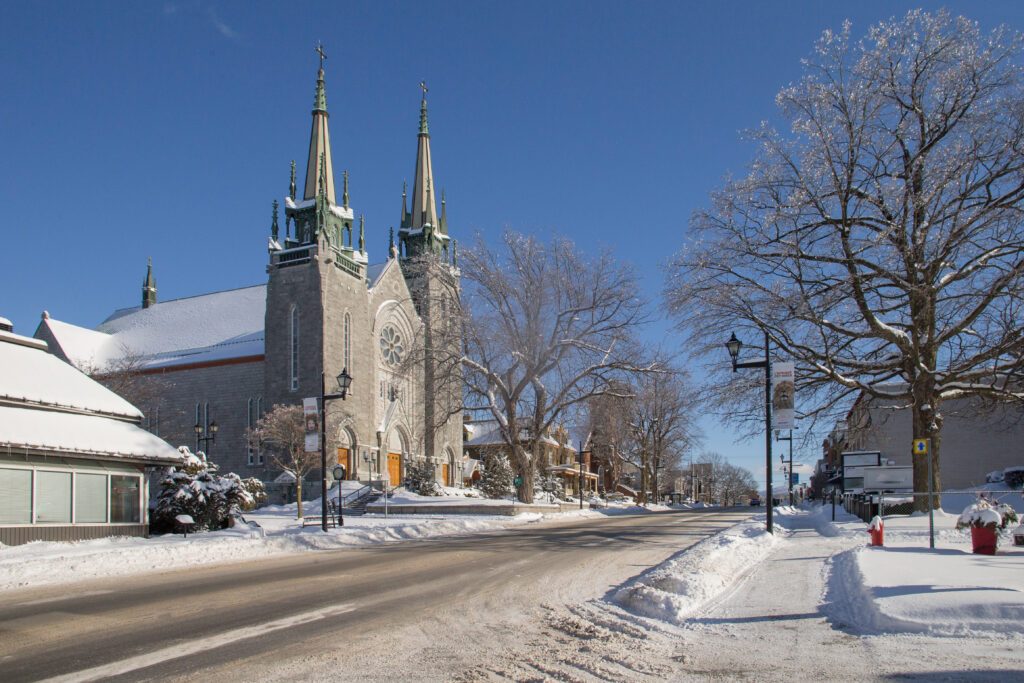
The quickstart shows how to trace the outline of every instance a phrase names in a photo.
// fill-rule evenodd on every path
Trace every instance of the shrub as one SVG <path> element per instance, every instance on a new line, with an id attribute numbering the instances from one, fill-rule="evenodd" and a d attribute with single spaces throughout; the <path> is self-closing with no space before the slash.
<path id="1" fill-rule="evenodd" d="M 503 498 L 511 494 L 513 489 L 513 473 L 507 457 L 500 453 L 488 453 L 483 456 L 482 471 L 479 486 L 483 494 L 488 498 L 497 499 Z"/>
<path id="2" fill-rule="evenodd" d="M 191 516 L 195 523 L 194 531 L 223 529 L 227 526 L 229 517 L 243 509 L 255 506 L 255 500 L 243 484 L 239 476 L 233 473 L 218 475 L 218 465 L 206 460 L 202 453 L 192 454 L 186 446 L 179 449 L 183 456 L 184 464 L 170 468 L 161 482 L 153 518 L 154 531 L 158 533 L 175 530 L 177 516 L 183 514 Z"/>
<path id="3" fill-rule="evenodd" d="M 407 464 L 406 471 L 406 485 L 409 490 L 420 495 L 427 496 L 443 496 L 444 492 L 441 486 L 436 482 L 434 470 L 433 466 L 425 461 L 420 461 L 412 460 Z"/>

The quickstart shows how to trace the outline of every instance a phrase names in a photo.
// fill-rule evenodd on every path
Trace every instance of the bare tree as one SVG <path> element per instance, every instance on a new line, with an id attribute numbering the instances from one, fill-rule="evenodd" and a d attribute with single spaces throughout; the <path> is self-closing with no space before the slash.
<path id="1" fill-rule="evenodd" d="M 254 426 L 247 431 L 247 438 L 253 448 L 271 447 L 271 459 L 275 465 L 295 478 L 297 499 L 297 518 L 303 518 L 302 499 L 303 482 L 306 475 L 320 468 L 320 452 L 305 452 L 305 437 L 306 429 L 302 405 L 286 405 L 278 404 L 262 416 Z"/>
<path id="2" fill-rule="evenodd" d="M 621 482 L 625 463 L 624 452 L 629 446 L 631 438 L 630 415 L 630 405 L 633 398 L 633 391 L 627 383 L 612 383 L 611 392 L 599 394 L 589 399 L 586 404 L 587 418 L 587 427 L 590 437 L 592 461 L 611 483 L 613 489 Z"/>
<path id="3" fill-rule="evenodd" d="M 700 441 L 701 435 L 695 419 L 696 393 L 690 386 L 688 373 L 666 361 L 655 361 L 656 371 L 637 375 L 634 391 L 635 397 L 627 405 L 627 416 L 630 438 L 624 451 L 625 459 L 640 472 L 640 503 L 649 503 L 648 492 L 653 492 L 656 499 L 660 491 L 661 472 L 678 465 L 684 453 Z"/>
<path id="4" fill-rule="evenodd" d="M 973 21 L 913 10 L 905 18 L 879 23 L 859 42 L 851 42 L 849 22 L 838 34 L 826 30 L 807 64 L 804 79 L 780 91 L 776 101 L 793 128 L 788 136 L 764 126 L 753 135 L 761 150 L 747 175 L 714 194 L 713 207 L 694 216 L 689 242 L 671 266 L 667 297 L 698 353 L 714 354 L 713 394 L 727 413 L 753 427 L 760 410 L 755 373 L 729 374 L 721 346 L 732 330 L 758 340 L 766 331 L 773 345 L 797 363 L 798 390 L 805 418 L 836 417 L 860 394 L 913 412 L 913 438 L 930 438 L 934 489 L 940 491 L 939 456 L 943 401 L 968 396 L 1021 400 L 1019 374 L 1024 367 L 1024 335 L 1021 328 L 1024 237 L 1021 225 L 1024 191 L 1024 95 L 1020 64 L 1022 37 L 1002 28 L 984 37 Z M 914 480 L 917 490 L 927 489 L 926 460 L 914 458 Z"/>
<path id="5" fill-rule="evenodd" d="M 481 240 L 465 254 L 462 264 L 465 306 L 471 313 L 464 331 L 466 353 L 463 362 L 468 400 L 472 408 L 485 410 L 497 421 L 503 438 L 512 455 L 511 462 L 519 480 L 518 493 L 521 500 L 532 503 L 534 493 L 534 472 L 542 456 L 542 439 L 549 429 L 588 399 L 601 393 L 614 393 L 614 381 L 637 368 L 629 331 L 644 320 L 644 306 L 633 270 L 606 251 L 594 259 L 585 259 L 571 242 L 557 238 L 545 243 L 533 238 L 506 231 L 499 250 L 490 250 Z"/>
<path id="6" fill-rule="evenodd" d="M 159 436 L 158 424 L 159 414 L 163 395 L 173 385 L 162 375 L 145 372 L 145 358 L 122 344 L 117 356 L 104 364 L 89 362 L 75 364 L 78 369 L 88 375 L 144 412 L 147 417 L 146 427 Z"/>

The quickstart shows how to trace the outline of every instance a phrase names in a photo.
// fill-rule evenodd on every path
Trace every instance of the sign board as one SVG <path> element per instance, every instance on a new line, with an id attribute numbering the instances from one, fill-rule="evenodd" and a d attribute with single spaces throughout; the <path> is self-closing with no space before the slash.
<path id="1" fill-rule="evenodd" d="M 913 439 L 913 455 L 923 456 L 928 454 L 929 450 L 929 439 Z"/>
<path id="2" fill-rule="evenodd" d="M 791 472 L 793 473 L 790 473 L 790 483 L 794 485 L 795 485 L 799 484 L 799 473 L 795 472 Z"/>
<path id="3" fill-rule="evenodd" d="M 913 492 L 913 466 L 907 466 L 890 466 L 864 467 L 859 470 L 863 475 L 863 487 L 865 491 L 880 492 Z"/>
<path id="4" fill-rule="evenodd" d="M 305 428 L 305 452 L 320 452 L 320 441 L 319 443 L 320 432 L 318 398 L 303 398 L 303 416 Z"/>
<path id="5" fill-rule="evenodd" d="M 842 463 L 842 467 L 853 466 L 877 466 L 881 465 L 881 457 L 879 451 L 849 451 L 841 453 Z"/>
<path id="6" fill-rule="evenodd" d="M 772 393 L 773 427 L 780 430 L 791 430 L 795 428 L 795 377 L 794 364 L 790 362 L 777 362 L 772 365 Z"/>

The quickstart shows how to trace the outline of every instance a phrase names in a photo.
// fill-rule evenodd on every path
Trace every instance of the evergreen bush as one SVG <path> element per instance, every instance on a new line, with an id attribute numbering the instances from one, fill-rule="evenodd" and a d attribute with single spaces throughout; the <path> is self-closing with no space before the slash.
<path id="1" fill-rule="evenodd" d="M 256 505 L 255 497 L 249 492 L 239 476 L 233 473 L 218 475 L 219 466 L 207 460 L 202 453 L 192 454 L 186 446 L 179 449 L 184 457 L 184 464 L 170 468 L 161 482 L 152 523 L 154 532 L 163 533 L 175 531 L 177 515 L 186 514 L 193 518 L 195 531 L 226 529 L 231 515 Z"/>
<path id="2" fill-rule="evenodd" d="M 479 488 L 486 498 L 498 499 L 503 498 L 511 494 L 513 490 L 513 472 L 507 457 L 500 453 L 486 453 L 483 458 L 481 477 L 479 481 Z"/>

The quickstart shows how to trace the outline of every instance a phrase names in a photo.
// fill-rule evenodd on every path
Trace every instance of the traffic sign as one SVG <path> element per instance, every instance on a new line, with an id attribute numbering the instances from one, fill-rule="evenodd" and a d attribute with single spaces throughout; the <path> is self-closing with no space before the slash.
<path id="1" fill-rule="evenodd" d="M 929 451 L 929 439 L 913 439 L 913 453 L 916 455 L 927 455 Z"/>

